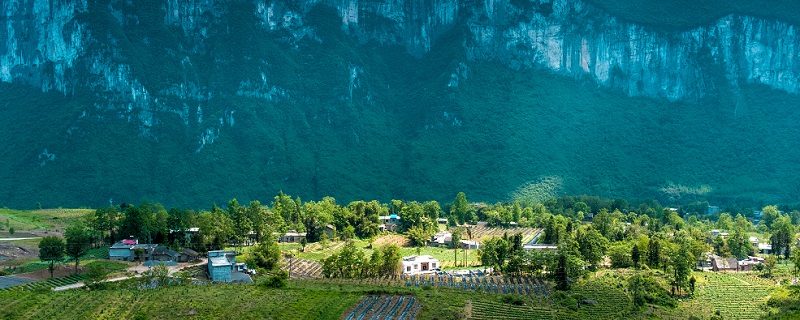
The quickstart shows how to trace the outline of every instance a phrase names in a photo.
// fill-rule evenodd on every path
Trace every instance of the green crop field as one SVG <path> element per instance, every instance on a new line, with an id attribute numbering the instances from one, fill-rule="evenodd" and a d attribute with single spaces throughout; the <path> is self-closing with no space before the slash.
<path id="1" fill-rule="evenodd" d="M 752 273 L 729 273 L 695 272 L 694 276 L 698 279 L 697 287 L 694 299 L 688 300 L 680 304 L 675 314 L 711 314 L 718 311 L 726 319 L 755 319 L 766 315 L 766 303 L 772 291 L 776 286 L 776 281 L 764 278 Z"/>
<path id="2" fill-rule="evenodd" d="M 32 210 L 16 210 L 4 208 L 0 208 L 0 224 L 8 231 L 5 227 L 6 220 L 8 220 L 9 225 L 18 232 L 28 231 L 43 230 L 63 229 L 72 222 L 88 213 L 95 212 L 91 209 L 54 209 Z"/>
<path id="3" fill-rule="evenodd" d="M 167 319 L 194 316 L 201 318 L 274 319 L 336 319 L 353 312 L 366 296 L 381 296 L 383 300 L 377 301 L 372 312 L 401 313 L 413 298 L 420 307 L 418 319 L 453 319 L 468 316 L 473 319 L 607 319 L 686 319 L 687 314 L 710 315 L 718 309 L 726 319 L 753 319 L 765 314 L 763 304 L 770 291 L 771 281 L 751 274 L 694 273 L 699 280 L 695 297 L 680 299 L 677 309 L 655 306 L 636 309 L 625 292 L 624 279 L 629 272 L 616 272 L 601 272 L 585 280 L 577 282 L 566 295 L 556 294 L 546 297 L 538 295 L 492 294 L 459 289 L 432 287 L 407 287 L 401 282 L 375 279 L 357 280 L 330 279 L 326 280 L 292 279 L 286 289 L 268 289 L 255 285 L 238 284 L 173 286 L 141 290 L 135 288 L 136 282 L 121 283 L 110 289 L 93 291 L 79 290 L 56 292 L 29 290 L 12 290 L 0 291 L 0 298 L 5 304 L 0 313 L 1 319 L 33 319 L 48 318 L 71 319 L 110 319 L 142 317 L 149 319 Z M 595 300 L 596 304 L 567 305 L 565 298 Z M 70 282 L 65 279 L 56 279 L 38 287 L 45 287 Z M 405 297 L 402 303 L 398 297 Z"/>

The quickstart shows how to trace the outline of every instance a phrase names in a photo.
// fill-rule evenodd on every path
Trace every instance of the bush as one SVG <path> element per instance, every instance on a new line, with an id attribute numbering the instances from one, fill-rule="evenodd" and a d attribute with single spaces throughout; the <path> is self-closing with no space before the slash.
<path id="1" fill-rule="evenodd" d="M 525 305 L 524 301 L 521 297 L 513 295 L 503 295 L 501 298 L 501 302 L 514 305 L 520 306 Z"/>
<path id="2" fill-rule="evenodd" d="M 275 275 L 271 275 L 267 277 L 260 283 L 262 287 L 269 288 L 283 288 L 287 286 L 288 272 L 284 271 L 281 271 Z"/>
<path id="3" fill-rule="evenodd" d="M 640 306 L 644 305 L 646 303 L 669 307 L 676 307 L 677 303 L 675 299 L 671 297 L 666 289 L 650 274 L 636 274 L 628 279 L 628 290 L 635 305 Z"/>
<path id="4" fill-rule="evenodd" d="M 561 307 L 569 309 L 577 312 L 578 306 L 578 301 L 573 297 L 569 295 L 563 291 L 558 291 L 553 297 L 555 302 Z"/>

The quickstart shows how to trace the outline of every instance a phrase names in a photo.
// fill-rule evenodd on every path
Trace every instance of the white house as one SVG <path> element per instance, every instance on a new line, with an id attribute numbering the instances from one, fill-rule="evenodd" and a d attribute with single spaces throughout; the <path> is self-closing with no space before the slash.
<path id="1" fill-rule="evenodd" d="M 476 241 L 464 240 L 460 240 L 462 250 L 463 249 L 475 250 L 479 249 L 480 245 L 480 242 Z"/>
<path id="2" fill-rule="evenodd" d="M 432 238 L 430 244 L 432 246 L 437 246 L 444 247 L 448 246 L 452 244 L 452 235 L 450 232 L 446 231 L 441 231 L 432 236 Z"/>
<path id="3" fill-rule="evenodd" d="M 772 252 L 772 246 L 771 244 L 767 244 L 759 243 L 758 246 L 758 251 L 762 254 L 771 254 Z"/>
<path id="4" fill-rule="evenodd" d="M 381 231 L 388 231 L 393 232 L 397 231 L 398 227 L 400 224 L 400 217 L 395 214 L 391 214 L 393 215 L 385 216 L 379 216 L 379 219 L 381 223 L 379 227 Z"/>
<path id="5" fill-rule="evenodd" d="M 432 272 L 438 268 L 439 268 L 440 264 L 438 260 L 429 255 L 424 255 L 420 256 L 415 256 L 403 257 L 402 262 L 403 270 L 403 274 L 410 274 L 425 273 Z"/>

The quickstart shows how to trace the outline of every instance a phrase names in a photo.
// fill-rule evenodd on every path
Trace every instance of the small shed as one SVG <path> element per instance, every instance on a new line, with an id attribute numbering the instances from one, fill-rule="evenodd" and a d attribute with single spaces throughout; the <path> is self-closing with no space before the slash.
<path id="1" fill-rule="evenodd" d="M 197 260 L 199 257 L 199 253 L 193 250 L 186 248 L 181 253 L 180 257 L 179 262 L 188 262 Z"/>
<path id="2" fill-rule="evenodd" d="M 479 249 L 480 245 L 480 242 L 472 240 L 460 240 L 461 247 L 462 249 L 475 250 Z"/>
<path id="3" fill-rule="evenodd" d="M 152 256 L 152 260 L 164 261 L 168 261 L 179 262 L 180 258 L 180 253 L 175 251 L 171 250 L 164 246 L 157 246 L 153 251 Z"/>
<path id="4" fill-rule="evenodd" d="M 331 224 L 327 224 L 324 231 L 328 239 L 332 239 L 335 237 L 336 227 Z"/>

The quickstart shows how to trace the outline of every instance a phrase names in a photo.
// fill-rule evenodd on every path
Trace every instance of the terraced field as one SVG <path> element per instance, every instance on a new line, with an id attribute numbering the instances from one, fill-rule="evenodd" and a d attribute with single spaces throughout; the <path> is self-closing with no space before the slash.
<path id="1" fill-rule="evenodd" d="M 549 305 L 539 307 L 535 306 L 518 306 L 490 300 L 471 301 L 472 311 L 472 319 L 480 320 L 485 319 L 549 319 L 553 318 L 553 311 Z"/>
<path id="2" fill-rule="evenodd" d="M 289 271 L 290 266 L 291 268 L 291 278 L 322 278 L 322 264 L 317 261 L 299 258 L 288 259 L 286 258 L 282 258 L 282 263 L 281 270 Z"/>
<path id="3" fill-rule="evenodd" d="M 21 285 L 27 283 L 29 283 L 35 281 L 30 279 L 14 276 L 3 276 L 1 277 L 0 278 L 0 290 L 3 290 L 12 287 Z"/>
<path id="4" fill-rule="evenodd" d="M 396 319 L 400 320 L 407 319 L 415 319 L 422 306 L 415 297 L 409 296 L 367 296 L 356 305 L 346 312 L 342 318 L 346 320 L 383 319 L 389 320 Z"/>
<path id="5" fill-rule="evenodd" d="M 472 227 L 472 239 L 480 239 L 488 237 L 503 236 L 501 235 L 508 234 L 509 236 L 520 233 L 523 234 L 523 243 L 527 243 L 532 239 L 543 230 L 539 228 L 502 228 L 483 226 L 478 226 Z"/>
<path id="6" fill-rule="evenodd" d="M 494 277 L 490 276 L 470 277 L 463 277 L 443 275 L 417 275 L 411 276 L 405 275 L 400 277 L 401 283 L 405 283 L 406 287 L 439 287 L 466 290 L 492 294 L 507 294 L 530 295 L 547 296 L 552 292 L 546 281 L 540 278 L 528 277 Z"/>
<path id="7" fill-rule="evenodd" d="M 36 282 L 35 281 L 21 282 L 15 285 L 7 287 L 0 289 L 0 291 L 28 291 L 42 289 L 51 289 L 55 287 L 63 286 L 73 284 L 81 281 L 85 279 L 85 275 L 80 274 L 76 275 L 72 275 L 64 277 L 51 278 L 44 281 L 40 281 Z"/>
<path id="8" fill-rule="evenodd" d="M 722 273 L 705 272 L 694 274 L 698 281 L 695 293 L 695 298 L 680 307 L 688 312 L 710 314 L 719 311 L 722 316 L 727 319 L 757 319 L 765 314 L 764 307 L 775 285 L 775 281 L 761 277 L 755 274 L 739 273 Z"/>
<path id="9" fill-rule="evenodd" d="M 311 284 L 307 286 L 295 282 L 292 289 L 265 289 L 258 286 L 238 284 L 173 286 L 142 290 L 131 289 L 122 284 L 120 289 L 96 290 L 71 290 L 59 292 L 13 291 L 0 291 L 0 299 L 3 303 L 0 313 L 0 319 L 132 319 L 136 318 L 153 319 L 179 319 L 191 317 L 205 319 L 336 319 L 363 297 L 363 292 L 331 290 Z"/>

